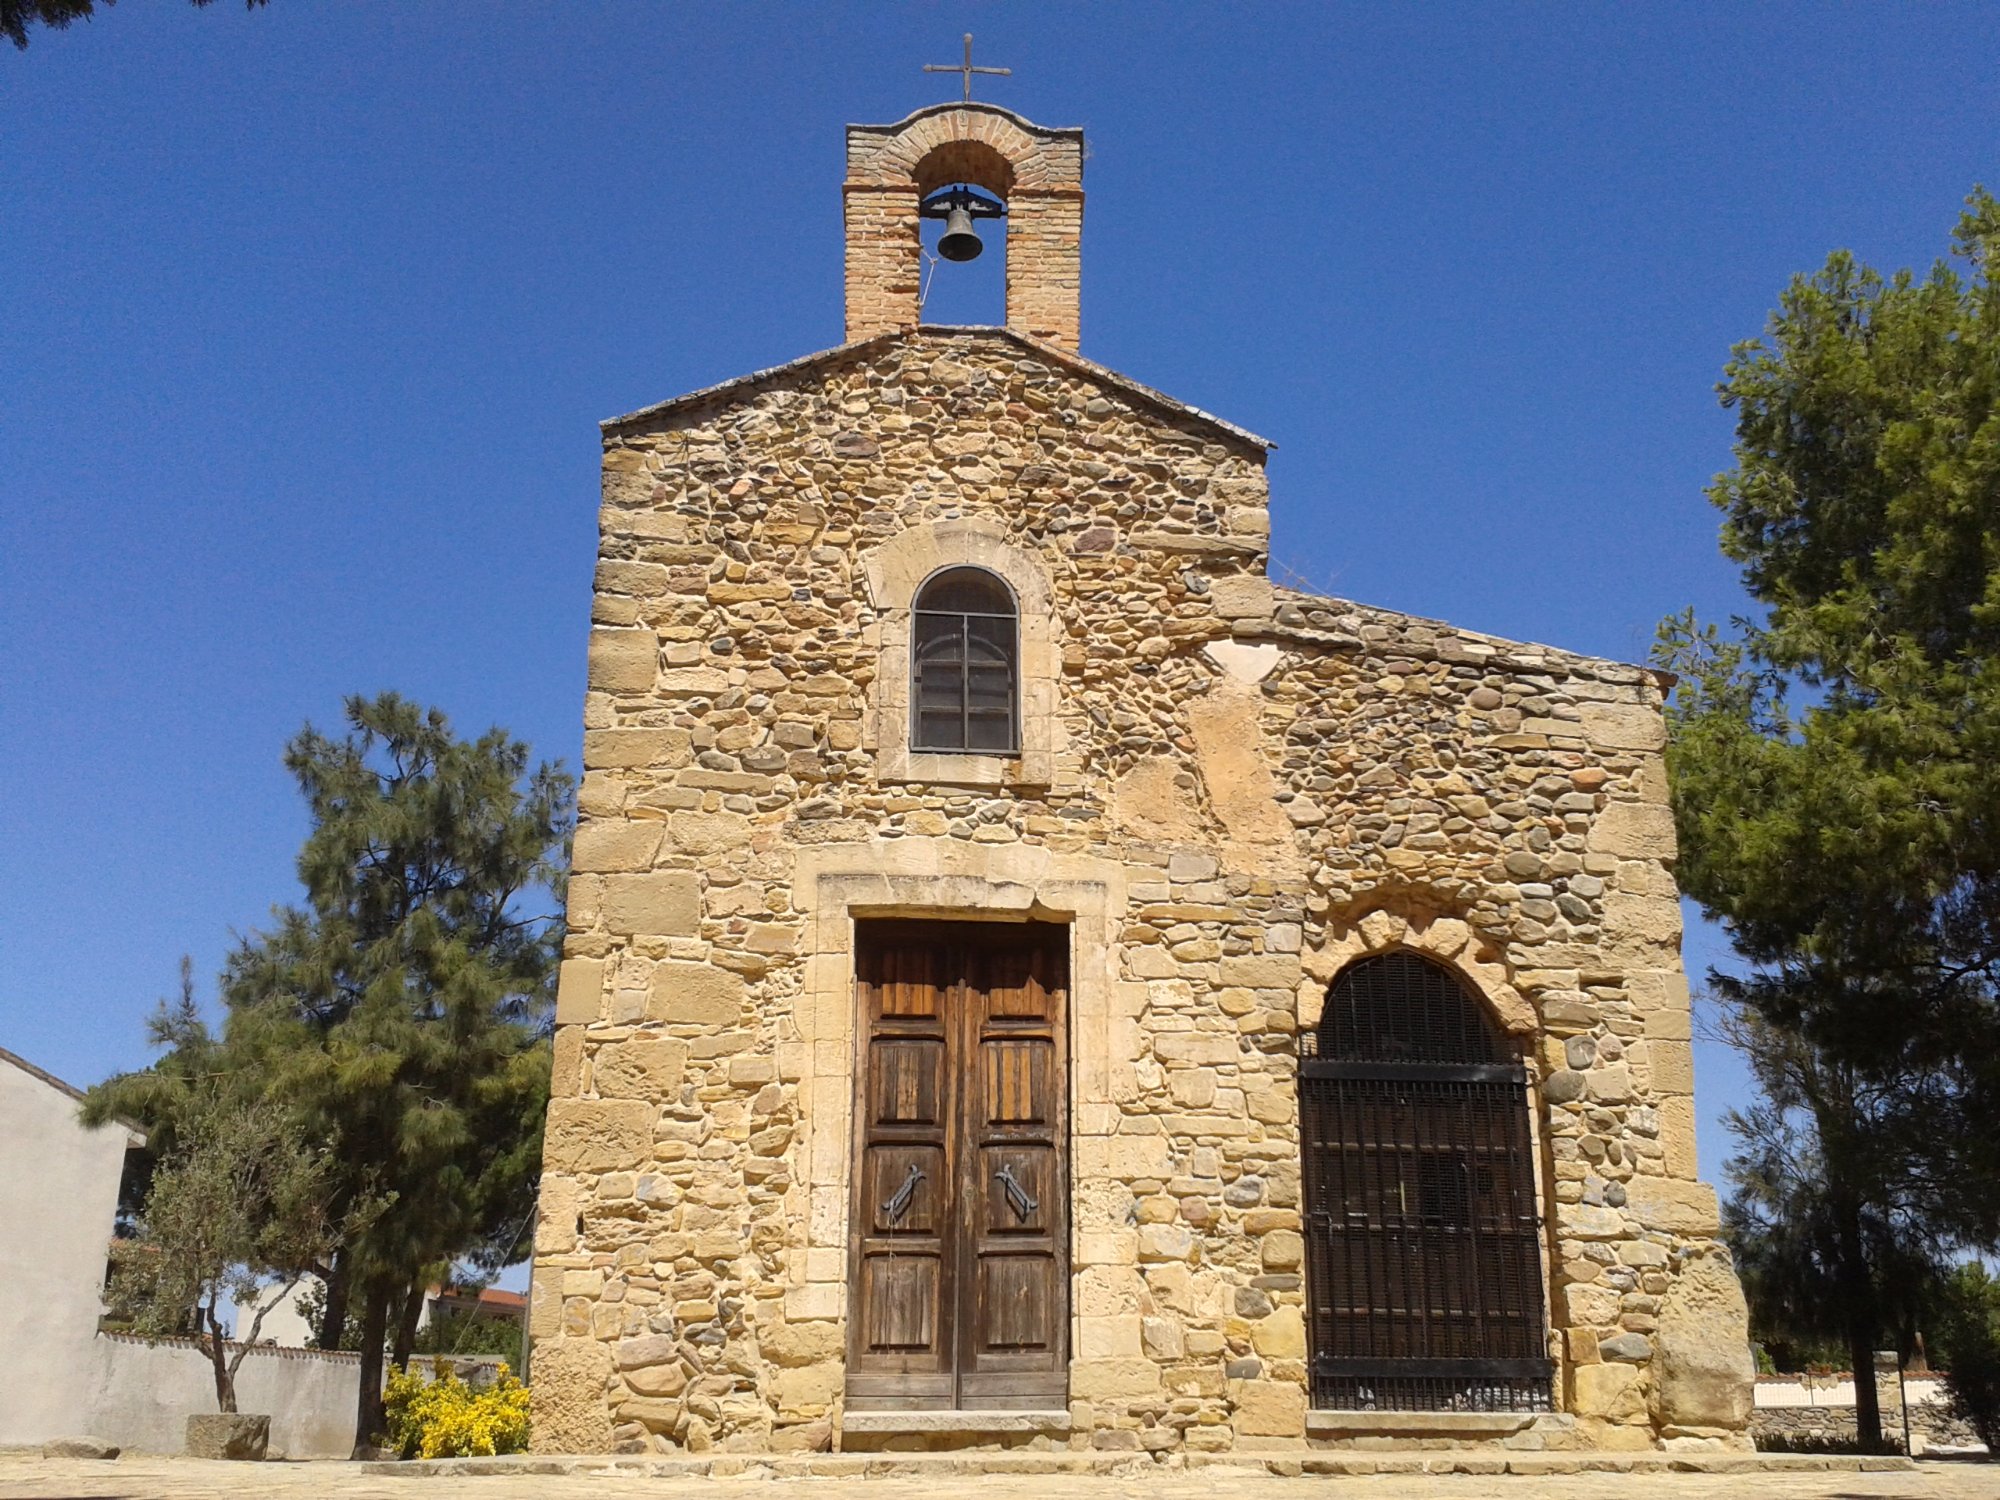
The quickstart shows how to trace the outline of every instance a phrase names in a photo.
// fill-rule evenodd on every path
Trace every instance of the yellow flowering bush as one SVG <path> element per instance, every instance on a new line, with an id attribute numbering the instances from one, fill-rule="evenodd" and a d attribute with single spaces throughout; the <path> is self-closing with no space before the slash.
<path id="1" fill-rule="evenodd" d="M 476 1389 L 462 1380 L 442 1357 L 434 1362 L 430 1379 L 404 1368 L 390 1371 L 385 1388 L 385 1406 L 391 1443 L 406 1458 L 484 1456 L 525 1451 L 528 1444 L 530 1393 L 502 1362 L 490 1384 Z"/>

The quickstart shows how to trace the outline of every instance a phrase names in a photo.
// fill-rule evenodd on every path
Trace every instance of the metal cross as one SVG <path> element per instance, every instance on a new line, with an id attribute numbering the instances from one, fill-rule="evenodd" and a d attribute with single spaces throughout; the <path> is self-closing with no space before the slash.
<path id="1" fill-rule="evenodd" d="M 923 65 L 926 73 L 959 73 L 963 75 L 964 87 L 964 102 L 972 102 L 972 76 L 976 74 L 1000 76 L 1011 76 L 1011 68 L 980 67 L 972 65 L 972 34 L 964 34 L 964 59 L 961 65 Z"/>

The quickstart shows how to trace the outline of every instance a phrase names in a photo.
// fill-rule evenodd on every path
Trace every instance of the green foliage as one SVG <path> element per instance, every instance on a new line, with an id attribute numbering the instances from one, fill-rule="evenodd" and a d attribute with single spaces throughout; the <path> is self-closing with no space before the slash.
<path id="1" fill-rule="evenodd" d="M 353 1226 L 329 1256 L 309 1267 L 324 1282 L 319 1343 L 359 1348 L 364 1361 L 357 1441 L 372 1439 L 381 1415 L 370 1395 L 391 1336 L 403 1354 L 423 1288 L 455 1264 L 489 1275 L 520 1256 L 534 1200 L 550 1071 L 549 1041 L 573 784 L 557 766 L 530 767 L 527 747 L 496 729 L 471 742 L 455 738 L 444 716 L 392 695 L 346 702 L 347 734 L 334 739 L 308 726 L 287 747 L 286 760 L 309 804 L 313 827 L 297 862 L 305 902 L 276 910 L 273 928 L 246 939 L 230 957 L 224 977 L 227 1026 L 219 1050 L 245 1097 L 279 1102 L 299 1134 L 334 1162 L 323 1185 L 327 1213 Z M 155 1069 L 106 1084 L 105 1107 L 149 1127 L 173 1122 L 158 1109 L 200 1059 L 177 1044 Z"/>
<path id="2" fill-rule="evenodd" d="M 420 1354 L 458 1356 L 498 1355 L 517 1363 L 522 1357 L 524 1327 L 519 1319 L 478 1315 L 470 1311 L 449 1311 L 436 1310 L 416 1336 L 413 1352 Z"/>
<path id="3" fill-rule="evenodd" d="M 526 747 L 495 730 L 473 743 L 454 739 L 442 714 L 387 696 L 348 702 L 349 736 L 335 741 L 308 727 L 288 747 L 286 759 L 309 803 L 314 825 L 298 862 L 308 904 L 279 911 L 277 926 L 239 947 L 225 974 L 233 1043 L 260 1058 L 273 1082 L 340 1144 L 352 1191 L 393 1182 L 397 1199 L 363 1246 L 363 1274 L 388 1273 L 407 1286 L 428 1264 L 468 1258 L 485 1269 L 508 1256 L 533 1199 L 544 1114 L 559 918 L 521 915 L 516 902 L 537 892 L 558 901 L 569 820 L 570 780 L 549 765 L 528 772 Z"/>
<path id="4" fill-rule="evenodd" d="M 1935 1342 L 1945 1369 L 1951 1413 L 1969 1424 L 1991 1453 L 2000 1454 L 2000 1281 L 1975 1262 L 1960 1266 L 1944 1284 L 1934 1322 Z"/>
<path id="5" fill-rule="evenodd" d="M 1780 1049 L 1777 1071 L 1756 1067 L 1769 1107 L 1740 1121 L 1734 1224 L 1768 1332 L 1811 1337 L 1837 1321 L 1859 1369 L 1879 1332 L 1907 1318 L 1888 1292 L 1942 1241 L 1990 1245 L 2000 1234 L 2000 959 L 2000 625 L 2000 290 L 1990 275 L 2000 243 L 2000 203 L 1976 188 L 1952 238 L 1961 265 L 1884 277 L 1843 252 L 1787 288 L 1762 340 L 1736 348 L 1719 392 L 1737 415 L 1736 464 L 1708 492 L 1725 517 L 1721 541 L 1763 613 L 1725 633 L 1686 614 L 1664 623 L 1656 659 L 1676 674 L 1668 752 L 1684 889 L 1725 925 L 1749 972 L 1710 977 L 1727 1013 L 1756 1022 L 1755 1047 Z"/>
<path id="6" fill-rule="evenodd" d="M 328 1191 L 337 1167 L 327 1148 L 307 1142 L 297 1118 L 280 1103 L 252 1092 L 200 1020 L 186 963 L 179 1005 L 163 1005 L 152 1026 L 156 1042 L 171 1049 L 172 1069 L 149 1076 L 144 1090 L 163 1143 L 138 1213 L 136 1234 L 114 1244 L 110 1301 L 131 1331 L 153 1338 L 193 1334 L 211 1358 L 219 1411 L 235 1412 L 235 1378 L 265 1312 L 246 1313 L 273 1276 L 288 1286 L 379 1209 L 373 1201 L 353 1203 L 342 1220 L 329 1213 Z M 233 1356 L 225 1348 L 224 1303 L 251 1319 Z M 86 1118 L 107 1119 L 116 1089 L 106 1086 L 86 1102 Z"/>
<path id="7" fill-rule="evenodd" d="M 389 1373 L 385 1404 L 389 1444 L 405 1459 L 495 1455 L 525 1451 L 529 1434 L 530 1394 L 502 1363 L 491 1382 L 476 1388 L 461 1380 L 447 1361 L 437 1359 L 428 1380 L 404 1367 Z"/>
<path id="8" fill-rule="evenodd" d="M 1712 1030 L 1743 1053 L 1758 1088 L 1753 1102 L 1724 1116 L 1738 1149 L 1724 1165 L 1731 1190 L 1723 1221 L 1751 1307 L 1753 1336 L 1772 1348 L 1788 1370 L 1850 1364 L 1854 1296 L 1864 1294 L 1871 1330 L 1886 1330 L 1901 1349 L 1912 1349 L 1940 1251 L 1932 1207 L 1893 1153 L 1884 1154 L 1883 1117 L 1898 1117 L 1913 1083 L 1908 1075 L 1884 1068 L 1865 1071 L 1814 1047 L 1797 1033 L 1771 1023 L 1749 1006 L 1735 1005 L 1714 1020 Z"/>
<path id="9" fill-rule="evenodd" d="M 416 1297 L 438 1267 L 461 1261 L 489 1273 L 515 1258 L 534 1199 L 549 1081 L 554 978 L 560 939 L 559 905 L 571 814 L 571 781 L 557 767 L 529 767 L 527 746 L 494 729 L 474 742 L 456 739 L 444 717 L 393 695 L 347 702 L 348 735 L 335 740 L 309 727 L 289 744 L 286 759 L 310 805 L 314 825 L 297 866 L 308 899 L 233 954 L 225 978 L 231 1041 L 307 1120 L 315 1138 L 334 1141 L 344 1170 L 335 1197 L 384 1196 L 389 1204 L 336 1268 L 359 1293 L 364 1381 L 384 1342 L 391 1303 Z M 550 902 L 550 915 L 520 911 L 537 893 Z"/>
<path id="10" fill-rule="evenodd" d="M 1837 253 L 1818 276 L 1793 281 L 1763 340 L 1737 348 L 1720 390 L 1738 416 L 1735 469 L 1717 478 L 1709 497 L 1726 514 L 1722 542 L 1766 616 L 1727 637 L 1685 615 L 1663 625 L 1659 660 L 1677 673 L 1669 754 L 1684 888 L 1723 921 L 1755 973 L 1718 982 L 1723 992 L 1833 1057 L 1911 1080 L 1896 1127 L 1909 1169 L 1926 1175 L 1971 1241 L 2000 1238 L 2000 1133 L 1983 1127 L 2000 1102 L 2000 750 L 2000 289 L 1989 276 L 2000 241 L 2000 202 L 1976 189 L 1953 237 L 1965 274 L 1941 262 L 1921 283 L 1906 271 L 1887 278 Z"/>
<path id="11" fill-rule="evenodd" d="M 9 38 L 18 49 L 26 49 L 29 39 L 29 27 L 37 23 L 56 30 L 64 29 L 78 19 L 90 20 L 98 3 L 110 7 L 116 0 L 0 0 L 0 35 Z M 269 0 L 246 0 L 246 9 L 254 9 L 266 4 Z M 213 0 L 191 0 L 196 7 L 208 6 Z"/>
<path id="12" fill-rule="evenodd" d="M 309 1347 L 358 1352 L 360 1330 L 354 1320 L 342 1316 L 339 1329 L 330 1327 L 327 1315 L 328 1295 L 326 1283 L 315 1277 L 301 1287 L 295 1299 L 295 1310 L 315 1332 L 309 1343 Z"/>

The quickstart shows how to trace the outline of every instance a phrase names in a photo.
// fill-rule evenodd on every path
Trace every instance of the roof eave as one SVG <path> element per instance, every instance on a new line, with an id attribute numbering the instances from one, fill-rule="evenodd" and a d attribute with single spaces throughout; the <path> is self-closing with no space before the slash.
<path id="1" fill-rule="evenodd" d="M 895 341 L 935 335 L 991 335 L 1003 338 L 1167 414 L 1214 428 L 1236 441 L 1269 452 L 1278 446 L 1272 441 L 1202 409 L 1176 399 L 1062 347 L 1003 326 L 914 325 L 821 350 L 659 402 L 601 422 L 600 430 L 608 436 L 617 430 L 686 407 L 717 399 L 792 373 Z"/>
<path id="2" fill-rule="evenodd" d="M 1278 585 L 1273 588 L 1274 603 L 1296 602 L 1302 605 L 1334 606 L 1364 615 L 1390 617 L 1416 625 L 1430 627 L 1506 661 L 1531 655 L 1545 659 L 1548 664 L 1594 672 L 1609 671 L 1629 678 L 1648 677 L 1668 688 L 1674 679 L 1651 666 L 1585 653 L 1547 643 L 1517 640 L 1475 630 L 1443 620 L 1333 596 Z"/>

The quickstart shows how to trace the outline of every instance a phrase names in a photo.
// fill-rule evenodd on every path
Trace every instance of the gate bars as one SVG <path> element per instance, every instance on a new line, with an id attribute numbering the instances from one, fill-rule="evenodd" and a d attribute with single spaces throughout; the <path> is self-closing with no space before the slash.
<path id="1" fill-rule="evenodd" d="M 1306 1225 L 1312 1404 L 1343 1410 L 1542 1411 L 1550 1409 L 1553 1366 L 1547 1356 L 1543 1285 L 1525 1070 L 1478 1004 L 1448 972 L 1411 954 L 1391 954 L 1357 963 L 1335 982 L 1320 1029 L 1300 1037 L 1299 1087 Z"/>

